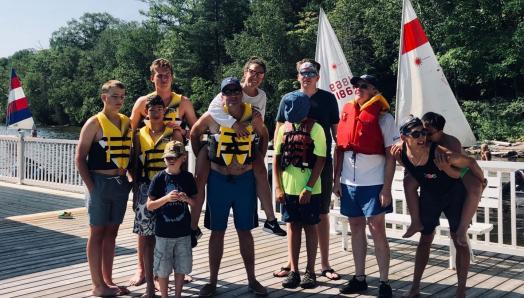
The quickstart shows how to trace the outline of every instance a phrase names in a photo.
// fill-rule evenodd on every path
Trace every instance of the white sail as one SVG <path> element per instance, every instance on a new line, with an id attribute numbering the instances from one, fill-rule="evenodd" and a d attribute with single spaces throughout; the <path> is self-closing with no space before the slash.
<path id="1" fill-rule="evenodd" d="M 477 143 L 470 127 L 454 95 L 431 47 L 414 10 L 409 0 L 404 0 L 402 17 L 401 44 L 399 51 L 399 62 L 397 84 L 396 120 L 398 125 L 411 114 L 420 118 L 424 113 L 431 111 L 441 114 L 446 119 L 445 132 L 458 138 L 464 146 L 471 146 Z"/>
<path id="2" fill-rule="evenodd" d="M 320 63 L 321 67 L 320 72 L 320 79 L 318 85 L 319 88 L 332 92 L 337 99 L 339 110 L 341 113 L 343 105 L 354 98 L 354 91 L 350 82 L 352 74 L 345 57 L 339 42 L 322 8 L 321 7 L 319 15 L 319 23 L 318 27 L 315 60 Z"/>

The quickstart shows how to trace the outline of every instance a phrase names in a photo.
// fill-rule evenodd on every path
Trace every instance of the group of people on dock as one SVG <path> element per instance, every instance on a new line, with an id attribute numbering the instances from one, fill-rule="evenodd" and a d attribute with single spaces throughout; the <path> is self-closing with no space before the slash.
<path id="1" fill-rule="evenodd" d="M 241 80 L 231 76 L 222 81 L 219 92 L 211 102 L 208 111 L 198 118 L 189 99 L 172 91 L 173 67 L 167 59 L 156 59 L 150 67 L 154 92 L 136 99 L 130 118 L 120 113 L 125 97 L 125 85 L 117 80 L 107 81 L 101 88 L 102 111 L 90 118 L 82 128 L 75 158 L 78 169 L 86 187 L 86 202 L 90 231 L 86 250 L 92 282 L 92 296 L 125 296 L 130 290 L 113 282 L 112 271 L 116 236 L 125 214 L 129 193 L 132 189 L 135 215 L 133 230 L 138 236 L 137 251 L 137 270 L 128 284 L 135 285 L 146 283 L 145 297 L 155 297 L 156 288 L 163 297 L 168 297 L 168 279 L 174 270 L 176 297 L 181 297 L 184 283 L 191 282 L 192 252 L 202 234 L 198 222 L 205 202 L 204 226 L 211 231 L 209 239 L 209 281 L 200 290 L 199 296 L 210 297 L 216 293 L 225 235 L 231 208 L 241 254 L 247 274 L 249 290 L 259 296 L 266 296 L 269 291 L 256 279 L 254 242 L 251 230 L 258 226 L 257 196 L 266 215 L 263 230 L 279 236 L 287 236 L 288 250 L 287 262 L 272 275 L 283 279 L 282 288 L 313 288 L 317 286 L 315 265 L 318 247 L 320 250 L 320 275 L 330 280 L 337 280 L 341 277 L 331 266 L 329 260 L 329 215 L 332 192 L 341 198 L 341 213 L 349 218 L 352 251 L 355 267 L 354 277 L 339 289 L 342 294 L 359 293 L 367 289 L 365 266 L 367 246 L 366 225 L 371 233 L 379 270 L 379 297 L 393 297 L 389 281 L 390 252 L 385 227 L 385 214 L 392 211 L 391 187 L 397 162 L 405 167 L 405 194 L 412 221 L 404 237 L 410 237 L 419 231 L 421 235 L 416 254 L 413 284 L 408 297 L 418 296 L 421 278 L 429 258 L 430 246 L 442 212 L 448 217 L 452 237 L 457 249 L 457 297 L 464 297 L 469 260 L 467 229 L 478 204 L 486 180 L 475 160 L 462 154 L 460 141 L 443 132 L 445 119 L 437 113 L 426 113 L 422 118 L 412 117 L 397 129 L 387 101 L 381 94 L 379 81 L 372 75 L 355 76 L 350 81 L 356 95 L 355 100 L 346 104 L 340 114 L 335 95 L 318 87 L 320 64 L 311 59 L 302 59 L 295 64 L 300 89 L 284 95 L 279 105 L 274 136 L 273 172 L 275 188 L 275 200 L 281 204 L 281 213 L 287 232 L 281 228 L 274 212 L 268 174 L 264 161 L 270 136 L 264 122 L 267 95 L 260 87 L 267 71 L 265 61 L 253 56 L 244 65 Z M 302 229 L 305 233 L 307 258 L 306 269 L 300 275 L 299 260 Z M 194 175 L 187 170 L 188 153 L 197 156 Z M 186 145 L 190 142 L 193 153 L 186 152 Z M 332 151 L 332 140 L 337 143 Z"/>

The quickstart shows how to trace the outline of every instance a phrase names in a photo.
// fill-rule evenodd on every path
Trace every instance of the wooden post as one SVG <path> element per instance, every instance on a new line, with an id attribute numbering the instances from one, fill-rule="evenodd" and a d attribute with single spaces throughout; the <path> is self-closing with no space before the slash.
<path id="1" fill-rule="evenodd" d="M 17 174 L 18 184 L 23 184 L 23 180 L 25 175 L 25 167 L 24 163 L 25 159 L 24 152 L 24 134 L 23 130 L 19 130 L 18 133 L 19 133 L 19 137 L 17 145 Z"/>

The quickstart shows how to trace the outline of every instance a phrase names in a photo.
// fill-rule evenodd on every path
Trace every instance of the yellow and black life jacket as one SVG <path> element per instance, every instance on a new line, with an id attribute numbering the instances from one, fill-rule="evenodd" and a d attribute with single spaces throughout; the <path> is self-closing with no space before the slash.
<path id="1" fill-rule="evenodd" d="M 119 113 L 120 121 L 120 128 L 116 127 L 107 117 L 102 111 L 95 116 L 99 122 L 103 132 L 103 136 L 97 143 L 93 143 L 88 154 L 88 168 L 91 170 L 124 169 L 128 167 L 130 155 L 130 151 L 132 142 L 131 136 L 132 132 L 130 128 L 130 121 L 128 117 Z"/>
<path id="2" fill-rule="evenodd" d="M 141 180 L 151 181 L 152 177 L 162 170 L 166 168 L 164 161 L 162 157 L 166 145 L 172 138 L 173 131 L 170 127 L 165 127 L 163 134 L 158 138 L 156 142 L 153 139 L 150 134 L 150 128 L 146 126 L 141 128 L 138 135 L 139 137 L 141 150 L 140 159 L 142 166 Z"/>
<path id="3" fill-rule="evenodd" d="M 251 124 L 252 116 L 252 105 L 244 102 L 244 112 L 239 122 L 250 122 L 246 128 L 249 133 L 248 137 L 237 137 L 235 130 L 221 125 L 218 134 L 210 136 L 209 156 L 210 160 L 218 164 L 228 166 L 232 163 L 234 156 L 238 164 L 242 165 L 251 163 L 254 159 L 256 146 L 254 129 Z M 227 107 L 224 108 L 227 114 Z"/>
<path id="4" fill-rule="evenodd" d="M 183 96 L 174 92 L 171 92 L 171 100 L 169 104 L 167 105 L 166 109 L 167 109 L 164 116 L 164 124 L 167 124 L 169 122 L 173 122 L 178 125 L 180 125 L 181 121 L 179 113 L 179 107 Z M 156 95 L 156 91 L 146 95 L 147 97 Z M 144 122 L 149 121 L 148 119 L 145 119 Z"/>

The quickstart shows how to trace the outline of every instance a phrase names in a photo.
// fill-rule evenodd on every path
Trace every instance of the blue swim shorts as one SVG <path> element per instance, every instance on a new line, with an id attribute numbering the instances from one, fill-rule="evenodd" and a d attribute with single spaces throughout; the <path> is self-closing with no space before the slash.
<path id="1" fill-rule="evenodd" d="M 295 195 L 289 195 L 285 194 L 285 201 L 282 207 L 282 220 L 285 222 L 296 223 L 300 223 L 306 225 L 314 225 L 320 223 L 320 210 L 322 195 L 312 195 L 309 204 L 299 204 L 299 196 Z"/>
<path id="2" fill-rule="evenodd" d="M 257 202 L 255 178 L 252 170 L 236 176 L 228 175 L 223 175 L 216 171 L 211 170 L 208 178 L 207 189 L 207 200 L 204 224 L 205 227 L 214 231 L 225 231 L 227 227 L 227 223 L 231 208 L 233 209 L 233 215 L 236 230 L 250 230 L 258 226 Z"/>
<path id="3" fill-rule="evenodd" d="M 354 186 L 341 184 L 341 194 L 342 192 L 340 213 L 348 217 L 370 217 L 384 213 L 392 213 L 392 204 L 386 207 L 382 207 L 379 200 L 379 196 L 383 185 L 361 186 Z"/>

